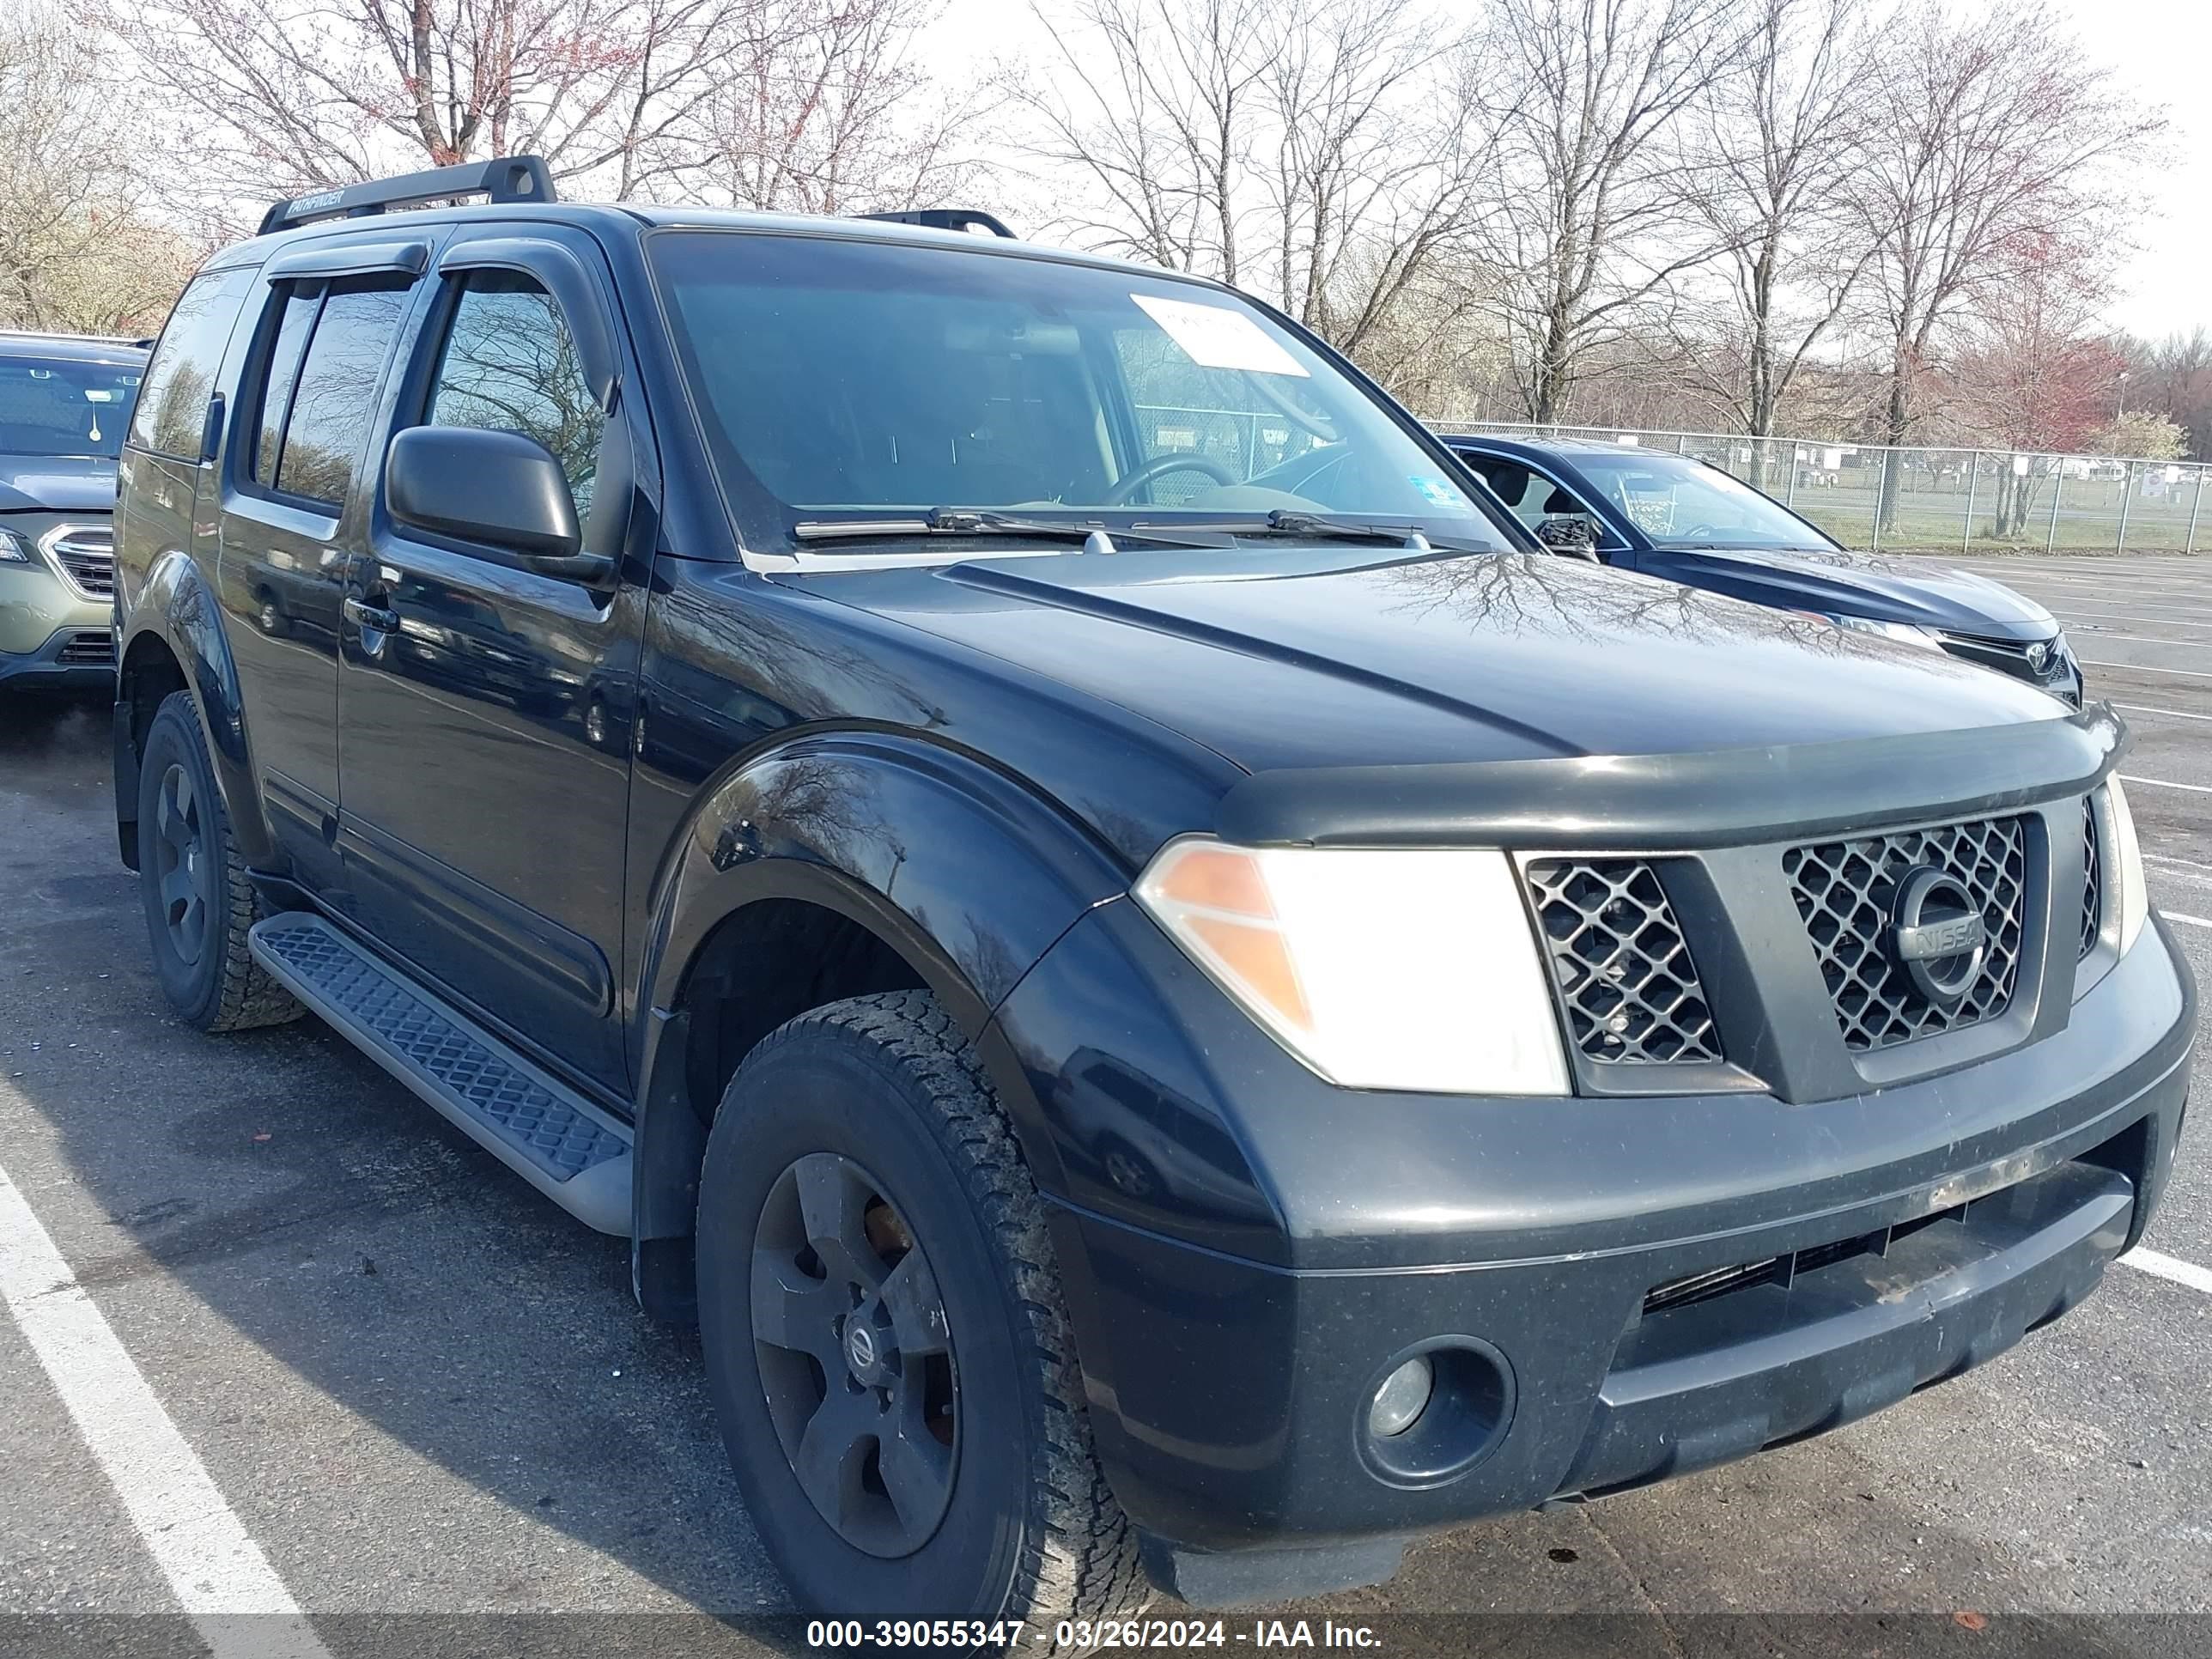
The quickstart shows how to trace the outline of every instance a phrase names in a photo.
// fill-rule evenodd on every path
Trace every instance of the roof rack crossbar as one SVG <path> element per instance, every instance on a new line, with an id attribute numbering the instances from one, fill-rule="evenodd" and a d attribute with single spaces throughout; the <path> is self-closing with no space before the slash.
<path id="1" fill-rule="evenodd" d="M 932 209 L 891 212 L 868 213 L 854 216 L 860 219 L 906 224 L 960 232 L 980 228 L 996 236 L 1017 240 L 1014 232 L 995 216 L 981 210 L 963 209 Z"/>
<path id="2" fill-rule="evenodd" d="M 483 195 L 495 204 L 554 202 L 557 198 L 546 161 L 536 155 L 520 155 L 432 169 L 292 198 L 270 205 L 258 228 L 263 234 L 327 219 L 360 216 L 451 198 Z"/>

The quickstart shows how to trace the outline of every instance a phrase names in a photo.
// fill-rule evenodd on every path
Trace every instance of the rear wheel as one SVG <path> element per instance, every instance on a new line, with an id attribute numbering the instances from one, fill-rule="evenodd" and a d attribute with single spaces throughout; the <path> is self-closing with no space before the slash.
<path id="1" fill-rule="evenodd" d="M 155 975 L 177 1014 L 203 1031 L 217 1032 L 281 1023 L 298 1018 L 305 1010 L 252 958 L 246 936 L 262 912 L 235 845 L 189 693 L 179 691 L 164 699 L 152 722 L 141 755 L 139 784 L 140 882 Z"/>
<path id="2" fill-rule="evenodd" d="M 767 1038 L 738 1069 L 714 1126 L 702 1176 L 698 1241 L 701 1323 L 711 1387 L 739 1483 L 764 1541 L 806 1610 L 830 1617 L 1026 1620 L 1032 1634 L 1061 1619 L 1116 1618 L 1140 1609 L 1148 1597 L 1130 1529 L 1098 1469 L 1043 1212 L 1002 1112 L 962 1035 L 932 996 L 913 992 L 848 1000 L 799 1017 Z"/>

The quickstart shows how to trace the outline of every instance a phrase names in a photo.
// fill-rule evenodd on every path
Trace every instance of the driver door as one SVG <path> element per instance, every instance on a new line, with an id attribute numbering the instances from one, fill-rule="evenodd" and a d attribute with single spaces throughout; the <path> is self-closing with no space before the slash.
<path id="1" fill-rule="evenodd" d="M 513 550 L 399 526 L 390 512 L 380 465 L 365 551 L 349 579 L 340 687 L 341 852 L 358 921 L 381 943 L 479 1013 L 588 1079 L 619 1086 L 627 1071 L 612 964 L 622 960 L 631 694 L 644 612 L 643 571 L 623 559 L 634 475 L 629 414 L 607 410 L 623 374 L 601 255 L 587 238 L 556 228 L 490 225 L 455 238 L 440 258 L 425 320 L 382 442 L 410 427 L 471 427 L 520 433 L 542 443 L 561 464 L 588 550 L 610 553 L 612 571 L 589 586 Z"/>

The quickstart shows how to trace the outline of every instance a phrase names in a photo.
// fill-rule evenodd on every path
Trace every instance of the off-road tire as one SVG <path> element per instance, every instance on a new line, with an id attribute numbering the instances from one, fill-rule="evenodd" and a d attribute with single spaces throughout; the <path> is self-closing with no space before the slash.
<path id="1" fill-rule="evenodd" d="M 155 976 L 179 1017 L 202 1031 L 218 1033 L 286 1023 L 301 1017 L 305 1009 L 252 958 L 247 942 L 248 931 L 265 913 L 240 857 L 190 693 L 179 690 L 166 698 L 155 715 L 141 752 L 139 778 L 140 882 Z M 161 793 L 165 778 L 173 766 L 188 779 L 198 817 L 204 912 L 199 949 L 191 961 L 181 955 L 169 928 L 161 872 Z"/>
<path id="2" fill-rule="evenodd" d="M 697 1244 L 701 1326 L 711 1390 L 749 1514 L 805 1611 L 828 1618 L 1025 1620 L 1024 1649 L 1061 1620 L 1127 1618 L 1151 1600 L 1130 1528 L 1096 1460 L 1079 1369 L 1043 1210 L 1006 1115 L 969 1044 L 933 995 L 908 992 L 848 999 L 797 1017 L 762 1041 L 732 1076 L 712 1130 L 702 1177 Z M 959 1378 L 960 1437 L 950 1506 L 929 1541 L 901 1559 L 867 1554 L 838 1534 L 805 1494 L 773 1427 L 754 1339 L 750 1277 L 757 1226 L 771 1188 L 798 1158 L 827 1152 L 877 1170 L 936 1277 Z"/>

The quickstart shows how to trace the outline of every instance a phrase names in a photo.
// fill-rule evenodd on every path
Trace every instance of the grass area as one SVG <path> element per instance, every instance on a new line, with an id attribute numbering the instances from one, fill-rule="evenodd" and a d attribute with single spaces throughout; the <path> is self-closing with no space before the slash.
<path id="1" fill-rule="evenodd" d="M 1878 544 L 1882 550 L 1905 552 L 2094 552 L 2177 553 L 2212 548 L 2212 503 L 2199 512 L 2193 487 L 2164 497 L 2124 499 L 2124 486 L 2116 482 L 2069 480 L 2063 493 L 2056 496 L 2046 485 L 2031 506 L 2025 531 L 2017 537 L 1998 538 L 1994 532 L 1994 489 L 1977 492 L 1970 526 L 1966 491 L 1905 491 Z M 1874 547 L 1875 487 L 1800 489 L 1791 507 L 1848 547 Z"/>

